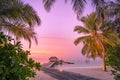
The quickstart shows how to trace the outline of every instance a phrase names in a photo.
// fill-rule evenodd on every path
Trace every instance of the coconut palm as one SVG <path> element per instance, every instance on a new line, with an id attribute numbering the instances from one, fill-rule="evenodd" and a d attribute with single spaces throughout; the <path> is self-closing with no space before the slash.
<path id="1" fill-rule="evenodd" d="M 79 26 L 79 25 L 75 27 L 74 31 L 76 32 L 86 34 L 82 36 L 81 36 L 75 40 L 74 44 L 77 45 L 81 42 L 83 42 L 84 45 L 82 49 L 82 54 L 89 58 L 93 58 L 94 59 L 99 56 L 100 57 L 102 58 L 102 67 L 103 71 L 106 71 L 106 66 L 105 59 L 107 51 L 107 48 L 110 46 L 114 46 L 119 43 L 120 43 L 120 41 L 118 37 L 111 31 L 103 31 L 100 29 L 103 25 L 102 21 L 100 21 L 96 14 L 97 13 L 92 12 L 94 13 L 90 13 L 92 14 L 85 16 L 87 17 L 82 17 L 80 21 L 84 24 L 83 26 Z"/>
<path id="2" fill-rule="evenodd" d="M 16 38 L 17 40 L 21 38 L 23 38 L 28 41 L 29 41 L 31 47 L 31 41 L 32 39 L 36 41 L 37 44 L 36 33 L 34 31 L 34 27 L 37 23 L 38 26 L 40 23 L 40 19 L 36 12 L 29 4 L 25 4 L 20 0 L 0 0 L 0 30 L 3 31 L 5 32 L 3 33 L 13 34 Z"/>

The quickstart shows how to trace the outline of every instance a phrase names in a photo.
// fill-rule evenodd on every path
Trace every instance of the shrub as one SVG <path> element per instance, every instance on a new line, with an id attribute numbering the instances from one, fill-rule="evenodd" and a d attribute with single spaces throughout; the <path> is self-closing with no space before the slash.
<path id="1" fill-rule="evenodd" d="M 28 57 L 30 55 L 30 51 L 27 51 L 26 49 L 26 51 L 22 49 L 22 44 L 20 42 L 16 41 L 10 37 L 9 36 L 5 36 L 1 31 L 0 33 L 0 80 L 29 80 L 30 77 L 34 77 L 36 73 L 35 72 L 36 70 L 40 70 L 40 63 L 35 62 L 33 59 Z"/>
<path id="2" fill-rule="evenodd" d="M 113 75 L 115 75 L 115 80 L 120 80 L 120 45 L 118 45 L 115 47 L 110 49 L 108 53 L 107 64 L 112 67 L 112 71 L 111 69 Z"/>

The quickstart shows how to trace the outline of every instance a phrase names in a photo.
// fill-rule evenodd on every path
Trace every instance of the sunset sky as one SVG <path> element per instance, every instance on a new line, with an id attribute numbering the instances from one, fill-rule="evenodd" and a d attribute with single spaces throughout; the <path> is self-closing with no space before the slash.
<path id="1" fill-rule="evenodd" d="M 47 62 L 48 58 L 52 56 L 56 56 L 61 59 L 69 60 L 74 61 L 80 60 L 84 60 L 84 57 L 82 57 L 81 52 L 82 44 L 80 44 L 77 46 L 74 45 L 74 41 L 80 34 L 79 35 L 75 32 L 73 32 L 74 28 L 76 25 L 80 25 L 81 23 L 76 19 L 76 15 L 72 9 L 72 7 L 71 2 L 65 3 L 64 0 L 56 0 L 56 2 L 52 7 L 50 12 L 47 12 L 44 8 L 43 3 L 42 5 L 42 0 L 22 0 L 26 3 L 28 3 L 35 9 L 39 16 L 41 20 L 41 25 L 35 27 L 35 30 L 37 34 L 38 41 L 38 45 L 36 45 L 33 41 L 32 45 L 31 50 L 30 48 L 32 54 L 31 55 L 34 59 L 39 60 L 41 63 L 46 62 Z M 85 10 L 84 11 L 83 15 L 89 14 L 93 9 L 91 5 L 92 4 L 87 4 L 87 6 Z M 24 49 L 28 49 L 28 43 L 27 43 L 23 41 L 24 47 Z"/>

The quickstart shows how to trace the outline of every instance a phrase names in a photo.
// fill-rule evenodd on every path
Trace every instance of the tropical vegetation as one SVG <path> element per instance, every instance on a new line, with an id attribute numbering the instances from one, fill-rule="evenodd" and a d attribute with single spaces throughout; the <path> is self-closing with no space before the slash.
<path id="1" fill-rule="evenodd" d="M 31 46 L 31 42 L 32 38 L 37 44 L 36 33 L 34 31 L 34 27 L 35 25 L 39 25 L 40 23 L 41 22 L 39 17 L 34 9 L 28 4 L 23 3 L 21 0 L 0 0 L 0 31 L 2 31 L 7 35 L 11 34 L 15 36 L 16 40 L 20 40 L 18 39 L 23 38 L 28 41 L 29 41 L 29 45 L 30 43 L 29 47 Z"/>
<path id="2" fill-rule="evenodd" d="M 99 8 L 103 6 L 106 0 L 68 0 L 64 0 L 66 4 L 68 1 L 71 1 L 72 7 L 72 8 L 77 15 L 77 19 L 78 18 L 81 16 L 81 12 L 82 14 L 84 7 L 85 9 L 85 4 L 89 3 L 90 1 L 91 3 L 96 9 L 97 10 L 101 9 Z M 43 0 L 44 7 L 49 13 L 50 10 L 52 5 L 54 5 L 54 3 L 58 0 Z"/>
<path id="3" fill-rule="evenodd" d="M 77 39 L 79 41 L 75 41 L 76 46 L 79 42 L 83 42 L 84 44 L 84 46 L 82 50 L 83 55 L 86 55 L 87 57 L 91 57 L 95 59 L 97 55 L 98 57 L 99 55 L 102 59 L 103 57 L 103 70 L 106 70 L 105 63 L 105 56 L 107 56 L 108 48 L 111 48 L 109 47 L 114 46 L 119 43 L 118 37 L 120 37 L 120 5 L 120 0 L 88 0 L 71 0 L 72 6 L 72 7 L 74 11 L 77 15 L 78 20 L 82 21 L 85 24 L 83 28 L 83 26 L 76 26 L 75 31 L 77 31 L 79 33 L 84 33 L 88 35 Z M 88 21 L 87 19 L 86 21 L 86 17 L 82 17 L 82 20 L 81 17 L 80 18 L 81 14 L 82 13 L 84 8 L 85 8 L 85 4 L 87 4 L 90 3 L 95 7 L 95 15 L 94 13 L 87 16 Z M 45 9 L 49 12 L 51 8 L 51 6 L 57 1 L 55 0 L 43 0 L 43 2 Z M 92 26 L 87 29 L 86 28 L 85 26 Z M 68 0 L 63 0 L 66 2 L 68 2 Z M 92 45 L 91 49 L 90 46 L 90 45 Z M 92 19 L 93 16 L 94 19 Z M 84 38 L 86 39 L 81 39 Z M 100 47 L 95 47 L 98 46 Z M 90 17 L 91 16 L 91 19 Z M 89 38 L 86 38 L 87 37 Z M 79 40 L 80 39 L 82 40 Z M 96 46 L 93 46 L 94 45 Z M 92 48 L 93 47 L 95 48 Z"/>
<path id="4" fill-rule="evenodd" d="M 29 47 L 31 47 L 32 38 L 37 44 L 36 32 L 35 34 L 34 27 L 35 25 L 39 25 L 41 21 L 35 10 L 28 4 L 23 3 L 21 0 L 0 0 L 0 35 L 0 80 L 27 80 L 31 77 L 34 77 L 36 73 L 36 70 L 40 70 L 40 63 L 35 62 L 33 59 L 28 57 L 30 55 L 30 51 L 24 50 L 23 51 L 22 45 L 19 41 L 19 39 L 23 38 L 29 42 Z M 13 39 L 9 36 L 15 37 L 15 39 Z"/>
<path id="5" fill-rule="evenodd" d="M 95 12 L 91 13 L 92 14 L 85 16 L 87 17 L 82 17 L 80 21 L 84 24 L 83 25 L 79 25 L 75 27 L 74 31 L 77 32 L 78 32 L 78 34 L 82 33 L 86 35 L 81 36 L 74 41 L 75 45 L 77 45 L 81 42 L 83 42 L 83 46 L 84 45 L 82 49 L 82 54 L 89 58 L 93 58 L 94 59 L 99 56 L 100 57 L 102 58 L 102 67 L 103 71 L 106 71 L 106 61 L 105 61 L 106 59 L 105 58 L 107 54 L 108 48 L 109 47 L 114 46 L 120 43 L 120 40 L 119 39 L 112 30 L 103 30 L 100 28 L 106 25 L 104 25 L 105 21 L 103 24 L 102 20 L 99 19 Z"/>
<path id="6" fill-rule="evenodd" d="M 107 59 L 107 64 L 112 67 L 112 74 L 115 75 L 115 80 L 120 80 L 120 51 L 119 51 L 120 49 L 120 45 L 118 45 L 112 48 L 110 48 L 108 54 L 109 52 Z"/>
<path id="7" fill-rule="evenodd" d="M 16 41 L 10 37 L 9 36 L 5 36 L 1 31 L 0 34 L 0 80 L 17 80 L 15 79 L 20 80 L 29 80 L 30 77 L 34 77 L 36 73 L 35 74 L 36 70 L 40 70 L 40 64 L 34 61 L 33 59 L 28 57 L 30 55 L 30 51 L 27 51 L 26 49 L 26 51 L 22 49 L 22 44 L 20 42 Z"/>
<path id="8" fill-rule="evenodd" d="M 116 0 L 113 2 L 109 2 L 109 3 L 105 5 L 107 11 L 107 15 L 109 15 L 109 23 L 110 27 L 109 25 L 108 29 L 112 28 L 111 29 L 116 32 L 117 36 L 119 36 L 120 38 L 120 0 Z"/>

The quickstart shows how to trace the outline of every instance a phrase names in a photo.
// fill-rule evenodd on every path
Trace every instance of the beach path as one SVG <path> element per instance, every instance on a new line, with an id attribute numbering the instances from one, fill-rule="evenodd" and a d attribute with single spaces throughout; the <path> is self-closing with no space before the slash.
<path id="1" fill-rule="evenodd" d="M 46 73 L 55 78 L 58 80 L 101 80 L 99 79 L 98 79 L 86 76 L 75 73 L 71 72 L 64 71 L 56 69 L 46 68 L 41 69 Z"/>

